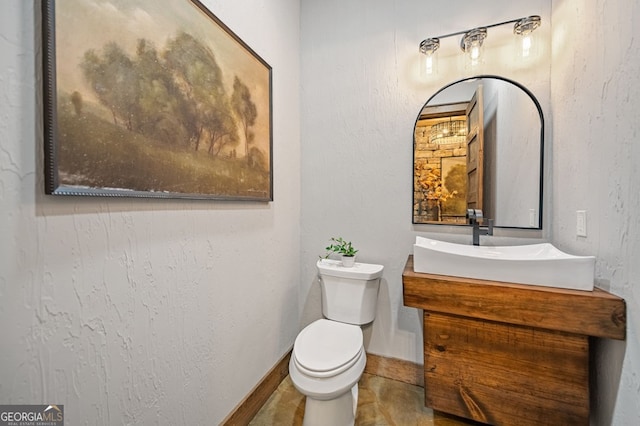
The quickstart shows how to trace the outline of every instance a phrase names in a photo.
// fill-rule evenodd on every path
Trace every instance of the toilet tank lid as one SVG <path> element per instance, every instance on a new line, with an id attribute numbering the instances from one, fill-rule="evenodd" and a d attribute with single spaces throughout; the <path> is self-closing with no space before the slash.
<path id="1" fill-rule="evenodd" d="M 317 267 L 320 274 L 338 277 L 365 280 L 372 280 L 381 277 L 384 267 L 383 265 L 362 263 L 356 262 L 353 267 L 344 267 L 340 261 L 329 259 L 319 259 L 317 263 Z"/>

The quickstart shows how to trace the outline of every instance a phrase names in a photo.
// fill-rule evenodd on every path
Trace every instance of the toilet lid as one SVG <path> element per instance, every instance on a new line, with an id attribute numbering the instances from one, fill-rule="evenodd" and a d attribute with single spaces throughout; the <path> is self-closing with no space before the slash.
<path id="1" fill-rule="evenodd" d="M 295 361 L 307 370 L 320 373 L 336 370 L 352 362 L 360 353 L 363 347 L 363 339 L 362 332 L 359 326 L 332 321 L 324 319 L 319 319 L 302 330 L 297 337 L 294 344 Z"/>

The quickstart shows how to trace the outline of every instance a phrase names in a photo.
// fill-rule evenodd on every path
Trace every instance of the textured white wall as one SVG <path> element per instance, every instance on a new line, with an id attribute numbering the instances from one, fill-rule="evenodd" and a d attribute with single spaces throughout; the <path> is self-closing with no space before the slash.
<path id="1" fill-rule="evenodd" d="M 637 25 L 640 20 L 640 0 L 618 1 L 555 0 L 553 4 L 553 37 L 552 94 L 554 142 L 552 148 L 553 192 L 552 237 L 557 246 L 573 253 L 596 255 L 597 285 L 625 298 L 627 306 L 627 338 L 624 342 L 597 339 L 594 354 L 594 373 L 593 404 L 595 425 L 640 425 L 640 262 L 640 123 L 637 116 L 640 105 L 640 42 Z M 587 237 L 576 237 L 576 210 L 587 210 Z"/>
<path id="2" fill-rule="evenodd" d="M 469 229 L 411 224 L 412 194 L 412 151 L 414 122 L 420 110 L 429 97 L 445 84 L 466 76 L 480 74 L 498 74 L 521 82 L 536 94 L 545 112 L 549 114 L 550 68 L 549 53 L 551 2 L 547 0 L 520 2 L 497 0 L 470 7 L 468 1 L 365 0 L 344 2 L 339 0 L 314 1 L 301 0 L 302 58 L 302 277 L 300 300 L 303 325 L 320 315 L 320 299 L 314 263 L 323 250 L 329 237 L 339 235 L 353 241 L 360 250 L 358 260 L 385 265 L 376 321 L 366 330 L 368 352 L 423 363 L 422 347 L 421 310 L 403 307 L 401 274 L 417 234 L 436 235 L 441 238 L 470 243 Z M 528 68 L 513 59 L 512 26 L 490 32 L 486 44 L 487 61 L 478 71 L 468 72 L 459 66 L 459 38 L 442 39 L 439 74 L 427 82 L 419 80 L 418 45 L 425 38 L 524 16 L 540 14 L 544 22 L 538 33 L 543 44 L 539 60 Z M 497 234 L 522 237 L 540 237 L 540 232 L 509 232 L 500 229 Z"/>
<path id="3" fill-rule="evenodd" d="M 36 100 L 40 87 L 38 13 L 40 1 L 6 0 L 0 2 L 0 295 L 0 401 L 4 403 L 64 403 L 68 424 L 218 424 L 289 348 L 298 330 L 297 296 L 300 272 L 299 3 L 294 0 L 236 2 L 205 0 L 205 4 L 273 67 L 274 149 L 275 202 L 267 204 L 80 198 L 57 198 L 43 195 L 41 103 Z"/>

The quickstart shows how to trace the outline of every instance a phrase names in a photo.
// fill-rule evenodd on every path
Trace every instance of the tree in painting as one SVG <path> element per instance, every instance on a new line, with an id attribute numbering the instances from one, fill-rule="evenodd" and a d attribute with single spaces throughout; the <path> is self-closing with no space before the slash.
<path id="1" fill-rule="evenodd" d="M 249 145 L 253 142 L 254 135 L 249 129 L 254 125 L 257 115 L 257 110 L 255 105 L 252 101 L 250 92 L 248 87 L 236 76 L 234 80 L 233 88 L 232 103 L 233 108 L 239 117 L 243 128 L 245 139 L 245 152 L 250 153 Z M 247 156 L 249 161 L 250 156 Z"/>
<path id="2" fill-rule="evenodd" d="M 230 96 L 224 84 L 224 74 L 212 49 L 188 33 L 180 31 L 159 50 L 150 40 L 138 39 L 135 53 L 129 54 L 115 41 L 106 42 L 101 49 L 86 49 L 78 66 L 92 91 L 91 96 L 76 90 L 71 95 L 59 94 L 60 133 L 64 139 L 60 156 L 61 179 L 68 184 L 139 190 L 249 196 L 268 194 L 270 182 L 268 154 L 254 145 L 255 135 L 252 129 L 258 117 L 258 110 L 248 86 L 236 75 L 233 80 L 233 91 Z M 238 155 L 241 136 L 244 140 L 244 158 Z"/>

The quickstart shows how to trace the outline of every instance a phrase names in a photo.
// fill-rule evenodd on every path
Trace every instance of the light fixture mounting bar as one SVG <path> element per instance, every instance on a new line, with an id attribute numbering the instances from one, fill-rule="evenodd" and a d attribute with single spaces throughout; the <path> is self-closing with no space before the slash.
<path id="1" fill-rule="evenodd" d="M 533 15 L 529 17 L 524 17 L 487 25 L 482 25 L 471 29 L 459 31 L 447 34 L 434 37 L 430 37 L 425 40 L 434 39 L 441 39 L 461 35 L 463 35 L 476 28 L 491 28 L 508 24 L 516 23 L 528 18 L 537 18 L 538 23 L 540 21 L 540 17 L 536 15 Z"/>
<path id="2" fill-rule="evenodd" d="M 460 42 L 460 46 L 465 52 L 465 41 L 476 40 L 481 45 L 483 40 L 487 35 L 487 29 L 509 24 L 514 24 L 514 34 L 525 35 L 537 29 L 541 24 L 541 19 L 538 14 L 529 16 L 513 19 L 492 24 L 480 26 L 470 29 L 427 38 L 420 43 L 419 49 L 422 54 L 433 55 L 439 48 L 441 39 L 462 35 L 463 36 Z"/>

